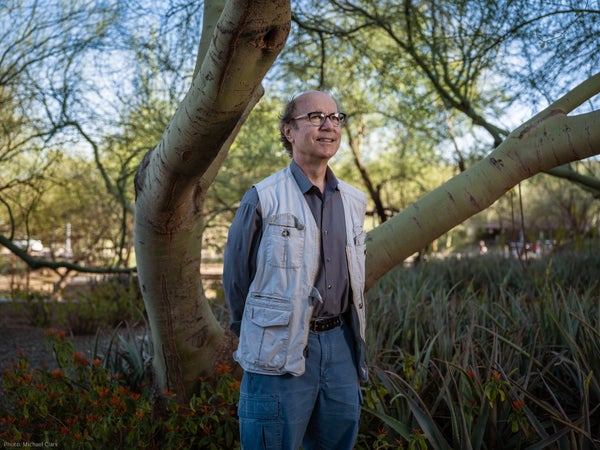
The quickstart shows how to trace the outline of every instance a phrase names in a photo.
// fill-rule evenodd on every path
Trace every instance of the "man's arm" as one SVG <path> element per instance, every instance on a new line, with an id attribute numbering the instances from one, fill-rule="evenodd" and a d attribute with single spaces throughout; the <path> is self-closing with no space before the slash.
<path id="1" fill-rule="evenodd" d="M 258 248 L 262 235 L 262 220 L 258 195 L 253 187 L 243 197 L 229 231 L 224 256 L 223 279 L 223 287 L 226 300 L 230 313 L 231 321 L 230 330 L 239 336 L 242 317 L 245 303 L 249 288 L 256 272 L 256 259 Z"/>

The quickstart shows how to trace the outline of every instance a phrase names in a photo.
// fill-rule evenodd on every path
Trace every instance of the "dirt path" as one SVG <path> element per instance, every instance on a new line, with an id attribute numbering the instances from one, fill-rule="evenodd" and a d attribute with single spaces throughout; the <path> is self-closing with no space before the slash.
<path id="1" fill-rule="evenodd" d="M 39 368 L 45 366 L 52 368 L 56 367 L 54 356 L 46 341 L 46 328 L 33 326 L 27 315 L 32 313 L 23 308 L 19 309 L 8 300 L 11 296 L 11 292 L 35 292 L 40 293 L 45 297 L 50 298 L 55 284 L 58 280 L 56 274 L 35 271 L 18 276 L 0 275 L 0 371 L 8 367 L 17 360 L 17 352 L 24 351 L 33 367 Z M 209 295 L 216 295 L 215 286 L 220 283 L 222 266 L 217 264 L 203 266 L 203 275 L 205 292 Z M 81 351 L 88 359 L 92 356 L 94 345 L 97 338 L 94 334 L 84 336 L 71 336 L 76 351 Z M 71 277 L 65 291 L 81 289 L 88 285 L 93 276 L 81 276 Z M 99 332 L 99 348 L 102 352 L 108 347 L 114 329 Z"/>
<path id="2" fill-rule="evenodd" d="M 2 300 L 0 306 L 0 372 L 18 360 L 18 352 L 24 352 L 30 363 L 32 368 L 38 368 L 47 367 L 52 369 L 57 367 L 52 351 L 47 342 L 45 328 L 32 326 L 27 318 L 23 313 L 16 311 L 14 306 Z M 71 336 L 76 351 L 82 352 L 85 357 L 89 359 L 93 356 L 94 345 L 97 338 L 95 335 L 86 335 L 82 336 Z M 100 332 L 98 336 L 99 342 L 99 349 L 103 350 L 107 348 L 111 338 L 110 332 Z"/>

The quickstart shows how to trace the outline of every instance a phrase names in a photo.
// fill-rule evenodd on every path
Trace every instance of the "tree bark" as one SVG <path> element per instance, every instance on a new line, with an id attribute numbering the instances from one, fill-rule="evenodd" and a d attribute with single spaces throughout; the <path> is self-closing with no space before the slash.
<path id="1" fill-rule="evenodd" d="M 213 32 L 212 37 L 202 36 L 198 57 L 202 62 L 196 65 L 196 72 L 189 90 L 156 147 L 145 156 L 136 176 L 135 246 L 140 284 L 150 324 L 154 349 L 154 368 L 159 385 L 176 393 L 181 402 L 186 400 L 194 391 L 200 376 L 210 376 L 218 362 L 223 360 L 223 348 L 229 348 L 228 337 L 214 316 L 202 291 L 200 272 L 203 227 L 202 212 L 205 195 L 241 125 L 262 94 L 261 81 L 284 45 L 290 28 L 290 1 L 248 1 L 236 0 L 227 2 L 220 16 L 221 2 L 209 2 L 211 12 L 206 17 L 203 33 Z M 218 17 L 218 22 L 212 26 L 207 22 Z"/>

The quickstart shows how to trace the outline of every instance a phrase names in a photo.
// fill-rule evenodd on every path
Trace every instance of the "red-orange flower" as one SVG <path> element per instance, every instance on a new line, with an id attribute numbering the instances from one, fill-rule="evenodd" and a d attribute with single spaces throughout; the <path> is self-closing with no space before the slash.
<path id="1" fill-rule="evenodd" d="M 73 353 L 72 357 L 75 363 L 80 366 L 85 366 L 89 364 L 89 363 L 88 359 L 84 357 L 82 352 L 78 351 Z"/>
<path id="2" fill-rule="evenodd" d="M 101 398 L 107 398 L 110 393 L 110 391 L 108 387 L 103 387 L 105 388 L 100 388 L 98 391 L 98 396 Z"/>
<path id="3" fill-rule="evenodd" d="M 232 372 L 231 371 L 231 367 L 227 364 L 218 364 L 217 368 L 217 372 L 220 376 L 221 375 Z"/>
<path id="4" fill-rule="evenodd" d="M 123 408 L 125 405 L 123 401 L 121 399 L 117 394 L 113 394 L 110 399 L 109 402 L 111 405 L 117 408 Z"/>
<path id="5" fill-rule="evenodd" d="M 48 336 L 53 336 L 60 340 L 64 339 L 66 336 L 66 332 L 63 330 L 58 330 L 54 328 L 50 328 L 45 331 L 45 335 Z"/>
<path id="6" fill-rule="evenodd" d="M 14 424 L 15 423 L 17 419 L 16 418 L 12 416 L 7 416 L 9 417 L 4 417 L 0 418 L 0 423 L 5 426 L 10 424 Z"/>
<path id="7" fill-rule="evenodd" d="M 512 403 L 512 409 L 517 412 L 521 412 L 525 404 L 525 401 L 513 400 Z"/>
<path id="8" fill-rule="evenodd" d="M 25 374 L 23 374 L 17 381 L 19 385 L 25 385 L 30 383 L 33 379 L 33 375 L 29 373 Z"/>
<path id="9" fill-rule="evenodd" d="M 99 415 L 93 414 L 89 414 L 87 415 L 86 416 L 86 423 L 93 423 L 98 422 L 102 420 L 102 417 Z"/>
<path id="10" fill-rule="evenodd" d="M 64 420 L 66 425 L 71 425 L 75 424 L 78 420 L 78 418 L 77 416 L 73 416 Z"/>

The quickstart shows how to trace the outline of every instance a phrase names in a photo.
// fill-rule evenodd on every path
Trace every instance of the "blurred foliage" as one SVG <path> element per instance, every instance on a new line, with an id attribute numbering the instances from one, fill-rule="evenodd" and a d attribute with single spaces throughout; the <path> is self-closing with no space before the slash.
<path id="1" fill-rule="evenodd" d="M 72 335 L 94 335 L 98 329 L 110 329 L 124 323 L 141 324 L 145 323 L 145 310 L 143 301 L 136 278 L 131 276 L 105 276 L 97 279 L 88 279 L 83 283 L 70 284 L 64 291 L 60 300 L 56 300 L 51 293 L 37 291 L 32 287 L 26 290 L 21 288 L 10 293 L 10 303 L 6 306 L 17 314 L 21 313 L 33 326 L 46 327 L 53 325 L 59 325 L 66 328 Z"/>
<path id="2" fill-rule="evenodd" d="M 87 334 L 94 334 L 98 328 L 107 329 L 115 327 L 121 323 L 145 323 L 145 310 L 143 301 L 136 278 L 127 276 L 117 277 L 113 276 L 97 280 L 91 280 L 85 285 L 66 294 L 65 299 L 61 306 L 58 321 L 63 323 L 74 335 Z"/>

